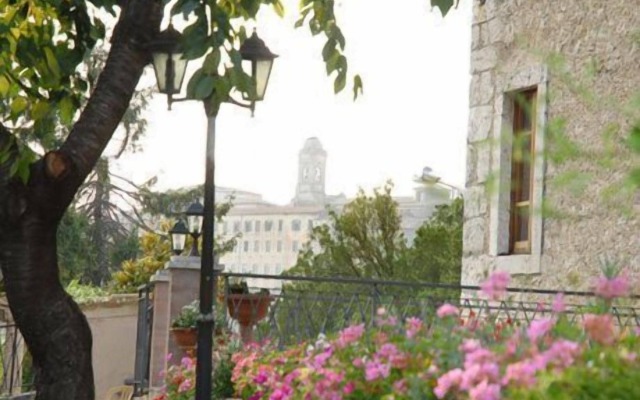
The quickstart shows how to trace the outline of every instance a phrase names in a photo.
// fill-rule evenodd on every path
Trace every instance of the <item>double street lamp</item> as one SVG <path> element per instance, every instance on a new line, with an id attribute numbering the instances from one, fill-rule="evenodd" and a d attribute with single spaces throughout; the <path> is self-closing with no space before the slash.
<path id="1" fill-rule="evenodd" d="M 213 307 L 214 292 L 216 287 L 215 282 L 217 278 L 214 266 L 214 243 L 215 165 L 215 124 L 218 107 L 211 105 L 211 99 L 204 99 L 205 111 L 208 118 L 205 171 L 204 202 L 200 224 L 202 232 L 202 251 L 200 277 L 200 317 L 198 323 L 198 332 L 196 370 L 196 400 L 210 399 L 211 394 L 212 358 L 213 343 L 212 338 L 214 326 Z M 188 62 L 184 57 L 181 44 L 183 39 L 181 34 L 170 24 L 168 28 L 160 33 L 149 45 L 153 58 L 153 64 L 159 91 L 167 95 L 169 111 L 173 102 L 187 100 L 187 98 L 176 99 L 172 96 L 180 93 Z M 243 68 L 252 79 L 255 89 L 251 94 L 245 93 L 242 97 L 249 103 L 243 103 L 229 98 L 229 103 L 254 110 L 256 101 L 263 101 L 274 60 L 277 56 L 270 51 L 254 30 L 253 34 L 243 42 L 239 51 L 243 62 Z M 197 224 L 195 220 L 189 220 L 189 233 L 195 232 L 191 223 Z M 179 243 L 187 236 L 177 237 Z M 182 223 L 182 236 L 186 227 Z M 194 249 L 197 253 L 197 242 Z"/>
<path id="2" fill-rule="evenodd" d="M 204 212 L 204 206 L 198 201 L 189 206 L 185 213 L 187 221 L 187 226 L 180 218 L 169 232 L 171 238 L 172 250 L 175 255 L 180 255 L 183 251 L 186 243 L 186 239 L 189 234 L 192 238 L 192 244 L 189 256 L 200 256 L 198 248 L 198 239 L 201 235 Z"/>

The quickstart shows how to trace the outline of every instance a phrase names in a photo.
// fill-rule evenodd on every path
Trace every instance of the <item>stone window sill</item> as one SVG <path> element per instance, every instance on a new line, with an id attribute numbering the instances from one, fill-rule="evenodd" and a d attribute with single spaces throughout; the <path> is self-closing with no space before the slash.
<path id="1" fill-rule="evenodd" d="M 541 269 L 540 256 L 527 254 L 528 255 L 505 255 L 496 257 L 496 270 L 503 271 L 510 273 L 512 275 L 533 275 L 541 273 Z"/>

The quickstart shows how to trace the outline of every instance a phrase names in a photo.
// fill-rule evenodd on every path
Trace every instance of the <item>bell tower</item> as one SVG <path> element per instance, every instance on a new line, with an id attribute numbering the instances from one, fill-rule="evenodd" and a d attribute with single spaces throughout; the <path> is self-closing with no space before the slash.
<path id="1" fill-rule="evenodd" d="M 298 176 L 298 180 L 296 190 L 296 195 L 293 201 L 294 205 L 320 205 L 324 204 L 325 198 L 325 177 L 327 153 L 323 148 L 318 138 L 312 137 L 306 140 L 303 147 L 299 153 Z"/>

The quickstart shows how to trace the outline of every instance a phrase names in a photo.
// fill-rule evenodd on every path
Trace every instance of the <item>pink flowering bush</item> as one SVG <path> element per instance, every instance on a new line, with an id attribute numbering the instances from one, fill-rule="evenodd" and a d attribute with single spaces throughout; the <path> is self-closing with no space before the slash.
<path id="1" fill-rule="evenodd" d="M 154 400 L 190 400 L 194 398 L 195 394 L 195 359 L 191 357 L 186 356 L 181 359 L 181 364 L 173 365 L 165 372 L 165 379 L 166 385 L 163 391 L 163 393 L 155 397 Z"/>
<path id="2" fill-rule="evenodd" d="M 383 311 L 379 312 L 376 328 L 365 329 L 364 325 L 352 326 L 329 338 L 321 336 L 315 343 L 306 343 L 280 350 L 255 345 L 233 355 L 235 366 L 232 377 L 238 397 L 254 400 L 318 399 L 453 399 L 491 400 L 506 399 L 640 399 L 640 359 L 636 356 L 640 351 L 640 341 L 635 333 L 617 327 L 608 307 L 616 294 L 627 293 L 627 287 L 616 281 L 600 284 L 603 289 L 599 303 L 592 314 L 585 315 L 574 323 L 566 314 L 563 296 L 554 298 L 551 314 L 523 326 L 493 317 L 480 319 L 449 304 L 442 305 L 436 312 L 437 318 L 430 322 L 411 317 L 400 323 Z M 491 300 L 499 300 L 504 294 L 510 277 L 500 272 L 481 287 L 485 295 Z M 616 275 L 607 280 L 621 279 Z"/>

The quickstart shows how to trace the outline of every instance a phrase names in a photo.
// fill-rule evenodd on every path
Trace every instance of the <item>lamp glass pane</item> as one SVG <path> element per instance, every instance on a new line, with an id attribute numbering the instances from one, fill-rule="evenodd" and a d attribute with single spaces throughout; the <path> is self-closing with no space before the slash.
<path id="1" fill-rule="evenodd" d="M 253 77 L 252 67 L 253 63 L 251 60 L 249 60 L 243 59 L 241 64 L 242 66 L 243 71 L 248 75 L 252 77 Z M 252 100 L 250 95 L 247 93 L 242 93 L 242 96 L 244 100 Z"/>
<path id="2" fill-rule="evenodd" d="M 153 53 L 153 64 L 159 91 L 162 93 L 166 93 L 166 67 L 167 63 L 168 55 L 167 53 Z"/>
<path id="3" fill-rule="evenodd" d="M 273 59 L 267 60 L 261 60 L 257 61 L 256 74 L 255 78 L 256 84 L 257 100 L 261 100 L 264 99 L 265 94 L 271 70 L 273 63 Z"/>
<path id="4" fill-rule="evenodd" d="M 180 93 L 181 88 L 185 74 L 188 60 L 184 59 L 183 54 L 180 53 L 172 55 L 172 59 L 174 63 L 174 77 L 173 88 L 174 90 L 172 94 L 176 94 Z"/>
<path id="5" fill-rule="evenodd" d="M 200 233 L 202 228 L 203 216 L 197 215 L 187 215 L 187 220 L 190 232 L 198 234 Z"/>
<path id="6" fill-rule="evenodd" d="M 185 234 L 177 233 L 173 233 L 175 234 L 171 234 L 172 244 L 172 249 L 177 252 L 181 252 L 184 249 L 186 240 L 186 236 Z"/>

